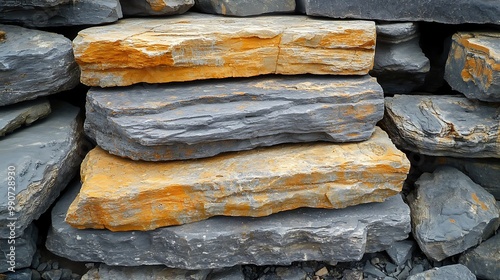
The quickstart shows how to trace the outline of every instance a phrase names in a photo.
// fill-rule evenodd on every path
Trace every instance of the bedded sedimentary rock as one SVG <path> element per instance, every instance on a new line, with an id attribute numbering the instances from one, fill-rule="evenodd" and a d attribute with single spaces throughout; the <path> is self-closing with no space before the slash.
<path id="1" fill-rule="evenodd" d="M 2 107 L 2 109 L 0 112 L 0 136 L 4 136 L 6 134 L 11 132 L 24 125 L 29 125 L 36 121 L 45 117 L 51 112 L 50 102 L 44 98 L 35 100 L 23 102 Z"/>
<path id="2" fill-rule="evenodd" d="M 121 5 L 122 9 L 124 15 L 134 16 L 167 15 L 181 14 L 187 12 L 195 4 L 195 0 L 120 0 Z"/>
<path id="3" fill-rule="evenodd" d="M 195 8 L 202 12 L 232 16 L 249 16 L 273 13 L 294 13 L 296 5 L 295 0 L 256 0 L 252 1 L 244 0 L 195 0 L 196 3 Z"/>

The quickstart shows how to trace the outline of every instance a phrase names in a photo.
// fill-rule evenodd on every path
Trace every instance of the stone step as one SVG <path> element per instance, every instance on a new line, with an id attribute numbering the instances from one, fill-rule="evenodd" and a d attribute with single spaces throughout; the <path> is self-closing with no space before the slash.
<path id="1" fill-rule="evenodd" d="M 52 224 L 47 237 L 46 247 L 56 254 L 75 261 L 94 262 L 102 262 L 114 266 L 164 265 L 174 268 L 181 268 L 190 270 L 226 267 L 244 263 L 262 265 L 270 264 L 285 265 L 295 261 L 315 260 L 336 261 L 349 261 L 360 260 L 365 253 L 385 250 L 396 241 L 406 239 L 410 230 L 410 215 L 409 208 L 403 201 L 400 195 L 393 196 L 382 203 L 371 203 L 336 210 L 304 208 L 259 218 L 221 216 L 198 222 L 178 226 L 166 227 L 150 231 L 112 232 L 107 230 L 87 229 L 75 229 L 64 221 L 69 206 L 79 191 L 78 186 L 73 186 L 56 204 L 52 212 Z"/>
<path id="2" fill-rule="evenodd" d="M 229 18 L 212 15 L 190 13 L 179 16 L 159 19 L 125 19 L 111 25 L 89 28 L 81 31 L 73 42 L 75 57 L 82 70 L 81 81 L 86 85 L 103 87 L 124 86 L 142 82 L 157 83 L 231 77 L 247 77 L 265 74 L 302 74 L 306 73 L 319 74 L 364 75 L 373 67 L 376 31 L 374 22 L 365 21 L 337 21 L 317 19 L 301 16 L 266 16 L 250 18 Z"/>
<path id="3" fill-rule="evenodd" d="M 81 171 L 83 186 L 80 193 L 68 211 L 66 222 L 77 228 L 106 228 L 116 231 L 139 230 L 150 230 L 160 227 L 194 222 L 218 215 L 259 217 L 282 211 L 303 207 L 326 208 L 342 208 L 363 203 L 382 201 L 400 192 L 409 169 L 409 162 L 404 154 L 397 150 L 385 133 L 378 128 L 372 138 L 364 142 L 347 144 L 313 143 L 278 146 L 222 155 L 208 159 L 156 163 L 130 160 L 111 155 L 98 147 L 89 153 L 82 164 Z"/>
<path id="4" fill-rule="evenodd" d="M 500 102 L 500 32 L 461 32 L 453 35 L 451 48 L 449 54 L 446 64 L 445 73 L 445 79 L 453 89 L 462 93 L 470 99 L 476 99 L 491 102 Z"/>
<path id="5" fill-rule="evenodd" d="M 499 115 L 500 103 L 474 102 L 462 96 L 420 95 L 418 96 L 397 95 L 385 98 L 386 114 L 382 123 L 392 140 L 399 148 L 427 155 L 459 157 L 464 158 L 486 158 L 491 157 L 500 158 L 500 128 Z"/>
<path id="6" fill-rule="evenodd" d="M 261 146 L 269 146 L 283 143 L 320 141 L 341 142 L 362 141 L 368 139 L 374 131 L 375 124 L 383 117 L 383 93 L 375 78 L 366 75 L 361 77 L 276 76 L 241 79 L 229 79 L 192 83 L 106 88 L 91 88 L 87 96 L 87 116 L 85 124 L 86 133 L 104 149 L 114 154 L 132 159 L 152 161 L 200 158 L 213 156 L 223 152 L 247 150 Z"/>

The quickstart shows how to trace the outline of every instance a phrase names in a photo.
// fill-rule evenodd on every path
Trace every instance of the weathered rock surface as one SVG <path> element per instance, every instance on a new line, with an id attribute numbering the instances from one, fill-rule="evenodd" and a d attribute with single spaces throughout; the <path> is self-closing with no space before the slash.
<path id="1" fill-rule="evenodd" d="M 374 67 L 370 74 L 376 77 L 378 82 L 380 83 L 386 94 L 400 94 L 409 93 L 416 89 L 423 84 L 426 76 L 430 69 L 430 64 L 429 60 L 423 53 L 419 45 L 419 35 L 416 23 L 387 23 L 387 24 L 377 24 L 377 40 Z"/>
<path id="2" fill-rule="evenodd" d="M 335 1 L 327 0 L 297 0 L 299 7 L 309 15 L 337 18 L 344 18 L 367 19 L 389 21 L 419 21 L 436 22 L 452 24 L 469 23 L 485 23 L 500 24 L 500 6 L 497 1 L 485 0 L 470 1 L 468 0 L 441 0 L 425 1 L 405 0 L 396 2 L 385 0 L 372 0 L 368 1 L 360 0 L 339 0 Z"/>
<path id="3" fill-rule="evenodd" d="M 424 173 L 415 184 L 417 188 L 407 197 L 411 210 L 413 235 L 422 250 L 430 259 L 440 261 L 446 258 L 462 252 L 478 244 L 483 240 L 489 237 L 500 225 L 499 212 L 494 197 L 457 169 L 447 166 L 437 168 L 434 173 Z"/>
<path id="4" fill-rule="evenodd" d="M 114 22 L 123 16 L 119 0 L 80 0 L 76 1 L 72 0 L 58 1 L 29 1 L 30 3 L 24 0 L 14 1 L 5 0 L 0 2 L 15 3 L 4 6 L 0 6 L 0 22 L 6 23 L 19 24 L 28 27 L 53 27 L 83 25 L 95 25 Z M 28 38 L 32 37 L 29 35 L 24 35 Z"/>
<path id="5" fill-rule="evenodd" d="M 29 125 L 39 119 L 46 117 L 51 111 L 50 102 L 45 99 L 39 99 L 37 100 L 24 102 L 7 106 L 4 106 L 0 112 L 0 136 L 7 134 L 24 125 Z"/>
<path id="6" fill-rule="evenodd" d="M 44 96 L 71 89 L 77 85 L 79 81 L 79 69 L 74 59 L 71 41 L 63 36 L 58 34 L 24 28 L 16 26 L 4 25 L 0 24 L 0 29 L 5 32 L 5 40 L 0 43 L 0 106 L 11 104 L 26 100 L 33 99 L 39 96 Z"/>
<path id="7" fill-rule="evenodd" d="M 3 137 L 0 143 L 0 154 L 2 158 L 0 162 L 0 169 L 5 171 L 5 176 L 0 177 L 0 185 L 5 186 L 3 193 L 0 197 L 0 238 L 9 238 L 9 230 L 6 225 L 10 223 L 9 218 L 16 217 L 16 234 L 20 235 L 29 224 L 47 210 L 74 175 L 76 175 L 83 156 L 82 146 L 83 142 L 82 123 L 78 117 L 79 109 L 67 103 L 53 104 L 53 112 L 46 118 L 18 132 Z M 15 201 L 15 210 L 9 209 L 9 201 Z M 15 189 L 6 187 L 15 185 Z M 14 172 L 7 175 L 7 171 Z M 15 195 L 15 199 L 8 198 Z"/>
<path id="8" fill-rule="evenodd" d="M 38 236 L 38 231 L 36 227 L 32 224 L 26 228 L 22 235 L 21 235 L 14 239 L 15 234 L 11 235 L 12 238 L 0 239 L 0 273 L 12 271 L 12 267 L 16 271 L 22 268 L 29 267 L 34 256 L 36 251 L 36 243 Z M 11 250 L 12 246 L 16 250 Z"/>
<path id="9" fill-rule="evenodd" d="M 195 2 L 194 0 L 120 0 L 124 16 L 125 15 L 145 16 L 152 15 L 166 15 L 181 14 L 187 12 L 190 8 L 194 6 Z"/>
<path id="10" fill-rule="evenodd" d="M 245 276 L 242 270 L 242 266 L 238 265 L 239 266 L 234 266 L 230 268 L 216 269 L 211 272 L 209 276 L 209 280 L 245 280 Z"/>
<path id="11" fill-rule="evenodd" d="M 480 244 L 479 246 L 466 252 L 460 256 L 459 262 L 467 267 L 478 277 L 482 279 L 500 280 L 500 234 L 498 234 Z"/>
<path id="12" fill-rule="evenodd" d="M 85 131 L 99 146 L 113 154 L 134 159 L 152 161 L 186 159 L 209 157 L 224 152 L 246 150 L 261 146 L 269 146 L 282 143 L 323 141 L 338 142 L 364 141 L 373 134 L 375 124 L 383 117 L 383 92 L 375 79 L 368 76 L 354 77 L 326 77 L 308 76 L 278 77 L 280 76 L 239 80 L 205 81 L 188 85 L 182 84 L 174 84 L 145 87 L 141 85 L 126 88 L 120 87 L 106 89 L 92 88 L 87 95 L 87 117 L 85 123 Z"/>
<path id="13" fill-rule="evenodd" d="M 487 103 L 471 101 L 464 97 L 458 96 L 420 96 L 396 95 L 391 98 L 385 98 L 386 114 L 383 119 L 382 124 L 395 144 L 400 148 L 427 155 L 475 158 L 484 158 L 491 157 L 500 158 L 500 120 L 499 115 L 500 103 Z"/>
<path id="14" fill-rule="evenodd" d="M 198 10 L 203 12 L 231 16 L 248 16 L 272 13 L 294 13 L 296 5 L 295 0 L 258 0 L 254 1 L 242 0 L 195 0 L 196 4 L 195 6 Z"/>
<path id="15" fill-rule="evenodd" d="M 400 192 L 409 169 L 409 162 L 404 154 L 397 150 L 385 133 L 378 128 L 372 138 L 364 142 L 348 144 L 311 143 L 299 145 L 285 145 L 230 154 L 200 160 L 163 162 L 159 163 L 129 160 L 114 156 L 99 148 L 90 151 L 82 164 L 81 172 L 83 187 L 68 211 L 66 222 L 77 228 L 106 228 L 114 231 L 149 230 L 160 227 L 194 222 L 218 215 L 259 217 L 282 211 L 303 207 L 326 208 L 342 208 L 363 203 L 383 201 Z"/>
<path id="16" fill-rule="evenodd" d="M 409 208 L 398 194 L 382 203 L 373 203 L 333 210 L 306 208 L 278 213 L 270 216 L 257 218 L 221 216 L 198 222 L 177 226 L 166 227 L 150 231 L 113 232 L 106 230 L 87 229 L 81 230 L 72 227 L 64 221 L 69 206 L 79 191 L 77 186 L 61 198 L 52 210 L 52 223 L 46 244 L 47 248 L 58 255 L 77 261 L 103 262 L 109 265 L 135 266 L 163 264 L 170 267 L 188 269 L 201 269 L 227 267 L 245 263 L 283 265 L 295 261 L 308 260 L 348 261 L 361 259 L 364 253 L 386 250 L 392 243 L 407 238 L 410 230 Z"/>
<path id="17" fill-rule="evenodd" d="M 126 19 L 112 25 L 90 28 L 80 31 L 74 42 L 75 57 L 82 70 L 81 81 L 86 85 L 103 87 L 124 86 L 142 82 L 157 83 L 231 77 L 247 77 L 265 74 L 301 74 L 305 73 L 320 74 L 365 75 L 373 66 L 376 32 L 374 23 L 366 21 L 336 21 L 315 19 L 302 16 L 265 16 L 249 18 L 230 18 L 204 14 L 190 13 L 174 17 L 159 19 Z"/>
<path id="18" fill-rule="evenodd" d="M 412 255 L 415 250 L 417 246 L 417 244 L 412 240 L 404 240 L 402 241 L 396 242 L 388 249 L 386 251 L 388 255 L 395 264 L 399 266 L 403 264 L 408 260 L 411 259 Z"/>
<path id="19" fill-rule="evenodd" d="M 453 35 L 452 40 L 452 44 L 446 64 L 445 73 L 445 79 L 452 88 L 462 93 L 470 99 L 476 99 L 491 102 L 500 102 L 500 32 L 495 33 L 493 32 L 460 32 Z"/>
<path id="20" fill-rule="evenodd" d="M 450 265 L 441 267 L 437 267 L 427 271 L 413 275 L 409 276 L 406 280 L 430 280 L 428 279 L 437 280 L 457 279 L 470 280 L 476 280 L 476 276 L 465 266 L 460 264 L 456 264 L 454 265 Z"/>
<path id="21" fill-rule="evenodd" d="M 83 280 L 93 280 L 97 279 L 104 280 L 132 279 L 151 280 L 167 279 L 170 280 L 205 280 L 210 272 L 212 270 L 186 270 L 169 268 L 162 266 L 153 266 L 131 267 L 110 267 L 102 263 L 98 268 L 93 268 L 80 278 Z"/>

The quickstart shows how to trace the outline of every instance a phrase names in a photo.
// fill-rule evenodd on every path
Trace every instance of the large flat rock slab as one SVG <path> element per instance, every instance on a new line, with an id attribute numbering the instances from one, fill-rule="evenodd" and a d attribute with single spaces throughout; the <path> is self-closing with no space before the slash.
<path id="1" fill-rule="evenodd" d="M 321 143 L 286 145 L 228 154 L 199 160 L 164 162 L 160 163 L 129 160 L 114 156 L 99 148 L 90 151 L 82 164 L 81 171 L 82 189 L 68 211 L 66 222 L 77 228 L 105 228 L 116 231 L 137 230 L 150 230 L 160 227 L 194 222 L 218 215 L 259 217 L 282 211 L 303 207 L 326 208 L 342 208 L 363 203 L 383 201 L 400 192 L 409 169 L 409 162 L 404 154 L 397 150 L 385 133 L 378 128 L 373 137 L 365 142 L 348 144 L 337 144 Z"/>
<path id="2" fill-rule="evenodd" d="M 24 102 L 2 107 L 2 109 L 0 112 L 0 136 L 7 134 L 24 125 L 29 125 L 39 119 L 46 117 L 51 111 L 50 102 L 45 99 L 38 99 L 36 100 Z"/>
<path id="3" fill-rule="evenodd" d="M 196 5 L 195 6 L 198 10 L 203 12 L 231 16 L 249 16 L 273 13 L 291 13 L 295 12 L 296 5 L 295 0 L 257 0 L 253 1 L 243 0 L 196 0 Z"/>
<path id="4" fill-rule="evenodd" d="M 72 0 L 44 1 L 27 1 L 23 0 L 19 1 L 7 1 L 5 6 L 0 6 L 0 22 L 22 25 L 28 27 L 33 27 L 37 28 L 48 27 L 73 26 L 84 25 L 95 25 L 114 22 L 123 17 L 119 0 L 80 0 L 76 1 Z"/>
<path id="5" fill-rule="evenodd" d="M 91 88 L 87 96 L 87 117 L 85 123 L 85 131 L 99 146 L 113 154 L 137 160 L 155 161 L 200 158 L 213 156 L 223 152 L 247 150 L 261 146 L 269 146 L 283 143 L 324 141 L 335 142 L 365 141 L 372 135 L 375 125 L 383 116 L 383 92 L 375 79 L 368 76 L 354 77 L 333 77 L 299 76 L 287 77 L 277 76 L 239 80 L 229 79 L 186 84 L 177 84 L 107 88 Z"/>
<path id="6" fill-rule="evenodd" d="M 500 103 L 493 103 L 475 102 L 461 96 L 419 96 L 395 95 L 394 97 L 385 99 L 386 113 L 382 123 L 392 140 L 399 148 L 427 155 L 459 157 L 464 158 L 486 158 L 491 157 L 500 158 L 500 123 L 498 117 Z"/>
<path id="7" fill-rule="evenodd" d="M 445 73 L 445 79 L 452 88 L 462 93 L 469 98 L 490 102 L 500 102 L 500 32 L 460 32 L 453 35 L 451 48 L 449 54 L 446 64 Z"/>
<path id="8" fill-rule="evenodd" d="M 174 17 L 159 19 L 130 19 L 122 20 L 115 24 L 82 30 L 73 42 L 75 57 L 82 71 L 81 82 L 87 85 L 105 87 L 124 86 L 142 82 L 157 83 L 231 77 L 247 77 L 265 74 L 302 74 L 306 73 L 319 74 L 364 75 L 373 67 L 376 31 L 374 22 L 364 21 L 338 21 L 314 19 L 303 16 L 267 16 L 248 18 L 229 18 L 204 14 L 190 13 Z"/>
<path id="9" fill-rule="evenodd" d="M 59 200 L 52 210 L 52 222 L 46 245 L 49 250 L 56 254 L 75 261 L 102 262 L 112 266 L 120 265 L 125 266 L 153 265 L 162 264 L 173 268 L 198 269 L 229 267 L 239 264 L 276 265 L 288 265 L 292 262 L 310 260 L 345 261 L 360 260 L 365 253 L 385 250 L 396 241 L 407 239 L 410 229 L 410 215 L 408 206 L 404 203 L 400 195 L 393 196 L 382 203 L 372 203 L 334 210 L 306 208 L 278 213 L 270 216 L 257 218 L 241 217 L 225 217 L 221 216 L 198 222 L 177 226 L 166 227 L 150 231 L 113 232 L 106 230 L 87 229 L 81 230 L 72 227 L 64 221 L 69 206 L 79 191 L 77 186 Z"/>
<path id="10" fill-rule="evenodd" d="M 435 0 L 431 1 L 413 0 L 392 1 L 386 0 L 338 0 L 334 1 L 328 0 L 297 0 L 301 11 L 305 11 L 306 15 L 336 18 L 347 18 L 364 19 L 388 21 L 416 21 L 437 22 L 450 24 L 473 23 L 486 24 L 484 23 L 500 24 L 500 6 L 497 1 L 485 0 L 478 0 L 474 1 L 466 0 Z"/>
<path id="11" fill-rule="evenodd" d="M 0 24 L 0 31 L 5 32 L 4 39 L 0 41 L 0 106 L 11 104 L 26 100 L 33 99 L 39 96 L 44 96 L 71 89 L 79 83 L 79 77 L 80 73 L 73 55 L 72 44 L 70 40 L 61 35 L 57 34 L 15 26 Z"/>
<path id="12" fill-rule="evenodd" d="M 0 185 L 5 186 L 4 195 L 0 196 L 0 238 L 7 238 L 11 235 L 7 225 L 15 219 L 16 235 L 21 235 L 26 227 L 48 209 L 68 183 L 78 172 L 78 168 L 84 155 L 83 147 L 84 139 L 81 119 L 79 117 L 79 108 L 63 102 L 53 105 L 53 111 L 48 117 L 33 124 L 29 127 L 3 137 L 0 143 L 0 153 L 2 157 L 0 168 L 5 171 L 6 176 L 0 177 Z"/>
<path id="13" fill-rule="evenodd" d="M 187 12 L 190 8 L 194 6 L 196 0 L 120 0 L 122 8 L 123 14 L 131 16 L 168 15 L 181 14 Z"/>

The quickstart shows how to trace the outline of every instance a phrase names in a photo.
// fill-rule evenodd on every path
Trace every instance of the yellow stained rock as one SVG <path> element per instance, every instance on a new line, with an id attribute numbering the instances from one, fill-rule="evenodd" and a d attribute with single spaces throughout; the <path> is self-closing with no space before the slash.
<path id="1" fill-rule="evenodd" d="M 292 144 L 225 154 L 210 158 L 196 160 L 165 162 L 153 162 L 135 161 L 111 155 L 99 148 L 92 150 L 85 159 L 81 167 L 82 189 L 68 210 L 66 221 L 75 228 L 106 228 L 113 231 L 146 230 L 198 221 L 217 215 L 259 217 L 282 211 L 303 207 L 326 208 L 340 208 L 370 202 L 380 202 L 399 193 L 410 167 L 407 157 L 394 146 L 385 132 L 377 128 L 372 138 L 364 142 L 340 144 L 324 143 Z"/>
<path id="2" fill-rule="evenodd" d="M 374 21 L 338 21 L 323 19 L 315 19 L 304 16 L 264 16 L 252 18 L 231 18 L 202 14 L 190 13 L 180 16 L 158 19 L 125 19 L 111 25 L 90 28 L 80 31 L 73 43 L 75 58 L 82 71 L 81 80 L 86 85 L 103 87 L 124 86 L 142 82 L 151 83 L 162 83 L 215 78 L 238 77 L 247 77 L 265 74 L 302 74 L 306 73 L 319 74 L 364 75 L 373 67 L 376 33 Z"/>

